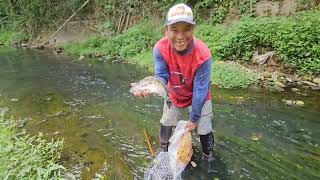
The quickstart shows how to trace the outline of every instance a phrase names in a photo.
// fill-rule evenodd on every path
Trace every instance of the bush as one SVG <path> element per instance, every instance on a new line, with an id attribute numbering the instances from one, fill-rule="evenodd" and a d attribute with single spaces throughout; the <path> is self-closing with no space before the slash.
<path id="1" fill-rule="evenodd" d="M 218 26 L 214 26 L 207 24 L 203 24 L 196 26 L 195 33 L 195 37 L 199 38 L 200 39 L 206 43 L 211 51 L 214 60 L 219 58 L 217 52 L 219 48 L 220 39 L 225 35 L 225 33 L 222 28 L 216 27 Z"/>
<path id="2" fill-rule="evenodd" d="M 320 74 L 320 46 L 318 42 L 320 41 L 320 9 L 310 12 L 302 13 L 294 17 L 270 18 L 261 17 L 259 18 L 247 18 L 234 25 L 228 33 L 221 39 L 218 46 L 217 44 L 219 55 L 218 59 L 223 60 L 236 60 L 240 59 L 246 61 L 250 59 L 257 47 L 264 47 L 270 50 L 275 50 L 279 58 L 280 62 L 289 67 L 298 69 L 301 72 L 315 75 Z"/>
<path id="3" fill-rule="evenodd" d="M 1 160 L 0 169 L 0 179 L 57 179 L 62 178 L 64 167 L 58 164 L 57 162 L 60 158 L 60 153 L 62 149 L 62 145 L 63 141 L 57 141 L 51 140 L 51 143 L 44 140 L 41 133 L 39 135 L 31 137 L 27 135 L 23 137 L 21 136 L 18 137 L 15 133 L 16 127 L 15 123 L 13 119 L 5 119 L 3 112 L 0 116 L 0 162 Z"/>

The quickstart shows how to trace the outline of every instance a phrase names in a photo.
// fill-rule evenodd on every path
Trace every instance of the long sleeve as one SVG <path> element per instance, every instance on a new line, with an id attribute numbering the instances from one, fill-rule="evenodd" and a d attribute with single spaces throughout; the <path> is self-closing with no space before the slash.
<path id="1" fill-rule="evenodd" d="M 164 82 L 166 84 L 168 83 L 169 75 L 169 70 L 168 66 L 166 62 L 163 58 L 161 54 L 159 49 L 155 47 L 153 50 L 153 54 L 155 65 L 155 76 L 160 77 Z"/>
<path id="2" fill-rule="evenodd" d="M 192 110 L 190 116 L 190 120 L 193 122 L 197 122 L 198 120 L 201 116 L 201 111 L 206 100 L 207 94 L 208 96 L 210 86 L 211 66 L 211 58 L 209 58 L 206 62 L 202 64 L 198 70 L 196 71 L 193 84 L 193 91 L 192 106 Z"/>

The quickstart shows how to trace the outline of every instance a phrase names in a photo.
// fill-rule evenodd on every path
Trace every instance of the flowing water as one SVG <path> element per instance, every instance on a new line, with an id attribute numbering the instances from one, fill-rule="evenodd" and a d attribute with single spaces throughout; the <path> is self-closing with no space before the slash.
<path id="1" fill-rule="evenodd" d="M 46 138 L 64 138 L 64 146 L 62 162 L 67 169 L 69 174 L 73 174 L 77 179 L 96 179 L 98 174 L 105 175 L 110 179 L 141 179 L 146 168 L 152 160 L 142 130 L 146 128 L 153 147 L 158 148 L 159 121 L 162 111 L 162 100 L 156 97 L 140 100 L 133 98 L 129 93 L 130 83 L 135 82 L 150 74 L 127 64 L 112 64 L 102 60 L 92 59 L 84 63 L 78 61 L 74 58 L 54 54 L 48 51 L 16 50 L 0 50 L 0 110 L 13 115 L 18 121 L 20 131 L 25 131 L 31 134 L 44 133 Z M 210 163 L 200 161 L 201 149 L 197 135 L 193 134 L 194 144 L 194 160 L 199 165 L 195 168 L 188 168 L 183 174 L 184 179 L 320 179 L 320 92 L 307 92 L 308 96 L 285 92 L 280 94 L 267 92 L 262 90 L 228 90 L 212 88 L 214 117 L 213 121 L 216 144 L 215 148 L 216 160 Z M 285 105 L 282 99 L 293 100 L 304 100 L 304 107 L 296 107 Z"/>

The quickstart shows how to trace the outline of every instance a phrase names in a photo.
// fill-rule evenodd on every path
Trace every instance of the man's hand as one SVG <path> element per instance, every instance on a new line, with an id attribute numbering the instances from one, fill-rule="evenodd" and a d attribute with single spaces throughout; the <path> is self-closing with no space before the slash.
<path id="1" fill-rule="evenodd" d="M 191 132 L 193 130 L 197 127 L 197 123 L 194 123 L 189 120 L 186 125 L 185 128 L 187 131 L 187 132 Z"/>
<path id="2" fill-rule="evenodd" d="M 133 94 L 135 97 L 141 98 L 145 98 L 149 97 L 149 93 L 146 91 L 140 91 L 142 92 L 137 92 Z M 131 85 L 132 87 L 136 85 L 136 83 L 131 83 Z"/>

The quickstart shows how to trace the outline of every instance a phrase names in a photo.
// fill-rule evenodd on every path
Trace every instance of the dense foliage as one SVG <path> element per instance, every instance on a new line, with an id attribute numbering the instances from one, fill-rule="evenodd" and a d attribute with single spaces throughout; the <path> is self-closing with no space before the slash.
<path id="1" fill-rule="evenodd" d="M 215 23 L 222 23 L 229 13 L 231 8 L 237 9 L 238 15 L 246 15 L 253 16 L 255 11 L 255 7 L 258 0 L 189 0 L 168 0 L 164 1 L 138 0 L 127 0 L 123 1 L 111 0 L 91 0 L 78 14 L 74 19 L 100 19 L 102 18 L 108 21 L 112 28 L 120 32 L 127 29 L 128 20 L 132 17 L 143 19 L 148 18 L 163 17 L 163 21 L 169 7 L 180 2 L 184 2 L 193 8 L 196 18 L 198 22 L 207 21 L 214 24 Z M 87 0 L 58 0 L 52 1 L 34 0 L 30 1 L 8 0 L 4 0 L 0 2 L 0 26 L 4 23 L 8 25 L 17 27 L 29 33 L 29 35 L 47 27 L 55 28 L 59 25 L 79 8 Z M 300 8 L 303 9 L 307 9 L 320 3 L 316 0 L 299 0 Z"/>
<path id="2" fill-rule="evenodd" d="M 0 169 L 0 179 L 57 179 L 62 178 L 63 174 L 64 167 L 58 164 L 57 162 L 60 158 L 60 153 L 62 149 L 62 141 L 53 141 L 49 142 L 43 139 L 42 134 L 33 137 L 29 136 L 16 136 L 16 124 L 12 118 L 8 119 L 4 117 L 3 112 L 0 115 L 0 162 L 1 160 Z"/>
<path id="3" fill-rule="evenodd" d="M 241 21 L 233 26 L 230 31 L 219 39 L 218 45 L 216 45 L 214 41 L 218 56 L 217 58 L 221 60 L 249 60 L 252 56 L 255 50 L 264 49 L 276 51 L 279 61 L 289 67 L 297 69 L 303 73 L 314 74 L 320 74 L 320 47 L 319 43 L 320 39 L 320 10 L 316 10 L 314 11 L 300 14 L 294 17 L 268 18 L 249 18 Z"/>
<path id="4" fill-rule="evenodd" d="M 28 33 L 31 36 L 38 32 L 44 28 L 55 28 L 59 25 L 81 6 L 86 0 L 59 0 L 51 1 L 35 0 L 29 1 L 21 0 L 5 0 L 0 2 L 0 21 L 0 27 L 4 28 L 7 27 L 13 28 L 20 32 L 20 31 Z M 92 4 L 85 7 L 80 13 L 87 14 L 92 13 Z"/>

